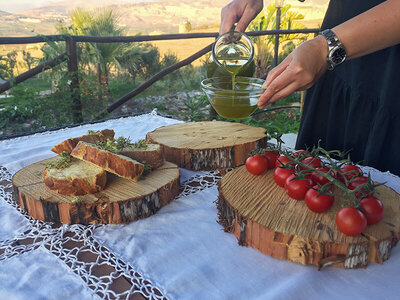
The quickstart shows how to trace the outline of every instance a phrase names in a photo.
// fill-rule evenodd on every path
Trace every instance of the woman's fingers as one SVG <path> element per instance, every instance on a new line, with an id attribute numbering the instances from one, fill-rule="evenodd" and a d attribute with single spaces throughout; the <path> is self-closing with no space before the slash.
<path id="1" fill-rule="evenodd" d="M 234 24 L 237 22 L 238 18 L 237 14 L 236 9 L 229 6 L 231 4 L 229 4 L 223 8 L 221 12 L 221 22 L 220 29 L 219 33 L 220 35 L 224 33 L 229 32 L 233 25 Z"/>
<path id="2" fill-rule="evenodd" d="M 250 23 L 258 14 L 262 9 L 262 2 L 258 1 L 250 1 L 250 3 L 247 3 L 243 12 L 243 13 L 238 21 L 236 28 L 237 31 L 244 32 Z"/>
<path id="3" fill-rule="evenodd" d="M 261 96 L 257 104 L 260 109 L 262 109 L 272 103 L 287 97 L 297 90 L 297 85 L 294 81 L 292 83 L 286 86 L 282 89 L 277 91 L 270 96 L 265 96 L 268 98 L 263 100 L 264 94 Z"/>
<path id="4" fill-rule="evenodd" d="M 298 83 L 294 81 L 293 77 L 291 76 L 290 72 L 284 71 L 273 80 L 261 96 L 257 104 L 260 109 L 264 108 L 266 106 L 271 103 L 286 97 L 295 91 L 298 87 Z"/>
<path id="5" fill-rule="evenodd" d="M 271 83 L 277 77 L 283 72 L 284 72 L 286 68 L 287 68 L 291 61 L 290 55 L 284 59 L 281 64 L 280 64 L 267 73 L 267 77 L 264 84 L 263 85 L 264 87 L 268 87 Z"/>
<path id="6" fill-rule="evenodd" d="M 325 39 L 317 37 L 312 40 L 305 42 L 295 49 L 292 53 L 288 55 L 282 63 L 270 71 L 264 84 L 267 88 L 258 101 L 258 106 L 262 108 L 271 103 L 284 98 L 288 96 L 295 91 L 304 90 L 312 86 L 315 81 L 326 71 L 327 67 L 326 59 L 327 53 L 327 45 Z"/>
<path id="7" fill-rule="evenodd" d="M 221 23 L 219 33 L 222 34 L 227 32 L 231 30 L 232 26 L 237 22 L 236 30 L 239 31 L 244 32 L 251 21 L 255 17 L 256 17 L 263 7 L 263 0 L 234 0 L 224 7 L 221 12 Z"/>

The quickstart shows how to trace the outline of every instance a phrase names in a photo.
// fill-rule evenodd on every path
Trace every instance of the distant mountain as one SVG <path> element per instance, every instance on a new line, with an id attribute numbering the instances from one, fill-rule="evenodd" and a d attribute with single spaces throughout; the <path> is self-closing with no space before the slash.
<path id="1" fill-rule="evenodd" d="M 0 16 L 4 16 L 12 14 L 11 13 L 4 11 L 0 10 Z"/>
<path id="2" fill-rule="evenodd" d="M 2 20 L 0 23 L 0 36 L 24 36 L 42 34 L 56 34 L 55 25 L 58 21 L 62 21 L 68 24 L 70 16 L 74 9 L 97 9 L 103 7 L 108 7 L 113 9 L 120 17 L 120 25 L 126 28 L 127 34 L 135 34 L 139 32 L 145 34 L 153 32 L 176 33 L 182 25 L 188 21 L 195 27 L 202 25 L 206 25 L 219 24 L 221 8 L 227 4 L 230 0 L 199 0 L 195 1 L 191 0 L 103 0 L 100 5 L 98 0 L 64 0 L 60 1 L 47 1 L 48 5 L 42 7 L 11 14 L 0 10 L 0 15 Z M 296 0 L 288 0 L 284 3 L 290 3 L 294 9 L 304 14 L 309 19 L 321 19 L 327 6 L 328 0 L 321 0 L 307 1 L 303 3 Z"/>
<path id="3" fill-rule="evenodd" d="M 112 8 L 120 18 L 120 25 L 126 28 L 128 34 L 145 33 L 149 33 L 155 31 L 160 31 L 168 33 L 178 32 L 179 25 L 183 24 L 188 20 L 193 26 L 215 24 L 219 22 L 221 7 L 225 5 L 226 0 L 200 0 L 194 1 L 186 0 L 148 1 L 144 3 L 133 4 L 129 3 L 115 4 L 115 0 L 102 1 L 100 6 L 99 1 L 87 0 L 73 0 L 71 1 L 61 1 L 48 6 L 11 14 L 5 16 L 0 24 L 0 36 L 21 36 L 41 34 L 52 34 L 56 33 L 54 24 L 59 21 L 63 21 L 68 23 L 70 16 L 74 9 L 98 9 L 104 7 Z M 108 2 L 108 6 L 103 4 Z"/>

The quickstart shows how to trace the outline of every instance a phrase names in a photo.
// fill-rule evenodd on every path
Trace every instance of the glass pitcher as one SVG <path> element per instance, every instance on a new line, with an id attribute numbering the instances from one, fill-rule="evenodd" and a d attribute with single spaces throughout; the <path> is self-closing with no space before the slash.
<path id="1" fill-rule="evenodd" d="M 207 67 L 207 77 L 209 78 L 213 77 L 234 76 L 241 76 L 252 77 L 255 71 L 254 56 L 254 45 L 248 36 L 243 33 L 236 31 L 231 31 L 219 36 L 213 44 L 212 52 Z"/>

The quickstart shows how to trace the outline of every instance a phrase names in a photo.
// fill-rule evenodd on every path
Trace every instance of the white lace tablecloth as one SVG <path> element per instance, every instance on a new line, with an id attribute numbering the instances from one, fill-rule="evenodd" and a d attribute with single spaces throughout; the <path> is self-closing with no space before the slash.
<path id="1" fill-rule="evenodd" d="M 144 138 L 146 133 L 158 127 L 175 123 L 179 121 L 149 114 L 136 117 L 123 118 L 99 123 L 0 141 L 0 189 L 0 299 L 127 299 L 131 293 L 140 293 L 148 298 L 157 299 L 386 299 L 396 299 L 400 293 L 398 270 L 400 266 L 400 246 L 394 247 L 390 259 L 382 265 L 372 264 L 366 269 L 348 270 L 329 268 L 319 271 L 313 266 L 307 266 L 274 259 L 248 247 L 239 246 L 235 237 L 231 234 L 225 233 L 217 222 L 217 210 L 214 202 L 217 198 L 216 184 L 220 178 L 218 172 L 194 172 L 181 169 L 182 192 L 174 201 L 160 210 L 156 215 L 125 225 L 65 225 L 58 227 L 51 224 L 35 220 L 24 214 L 13 202 L 10 182 L 12 175 L 22 167 L 55 155 L 49 150 L 52 146 L 67 138 L 84 134 L 89 130 L 113 128 L 118 136 L 129 136 L 133 141 Z M 371 172 L 372 179 L 384 182 L 400 193 L 400 177 L 365 167 L 364 172 Z M 129 289 L 121 290 L 113 288 L 113 283 L 121 279 L 129 283 Z M 98 269 L 110 267 L 115 271 L 99 275 Z M 95 259 L 82 259 L 89 254 L 94 255 Z"/>

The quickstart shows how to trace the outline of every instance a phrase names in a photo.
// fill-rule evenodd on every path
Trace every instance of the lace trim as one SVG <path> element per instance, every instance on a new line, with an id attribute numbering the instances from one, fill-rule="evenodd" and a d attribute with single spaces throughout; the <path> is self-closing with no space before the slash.
<path id="1" fill-rule="evenodd" d="M 0 262 L 41 247 L 45 248 L 68 266 L 72 272 L 81 277 L 85 285 L 102 299 L 116 298 L 121 299 L 128 299 L 130 294 L 139 293 L 149 299 L 166 299 L 160 289 L 153 283 L 135 270 L 132 266 L 120 259 L 111 251 L 93 238 L 93 231 L 102 225 L 67 225 L 57 226 L 56 224 L 33 219 L 15 203 L 12 197 L 12 174 L 5 168 L 0 166 L 0 198 L 23 215 L 29 222 L 29 229 L 12 239 L 0 241 Z M 216 185 L 222 176 L 218 171 L 210 171 L 195 175 L 182 183 L 181 191 L 177 198 L 186 196 Z M 112 288 L 117 283 L 122 281 L 130 287 L 122 291 L 116 291 Z M 106 267 L 107 274 L 98 270 L 102 267 Z"/>

